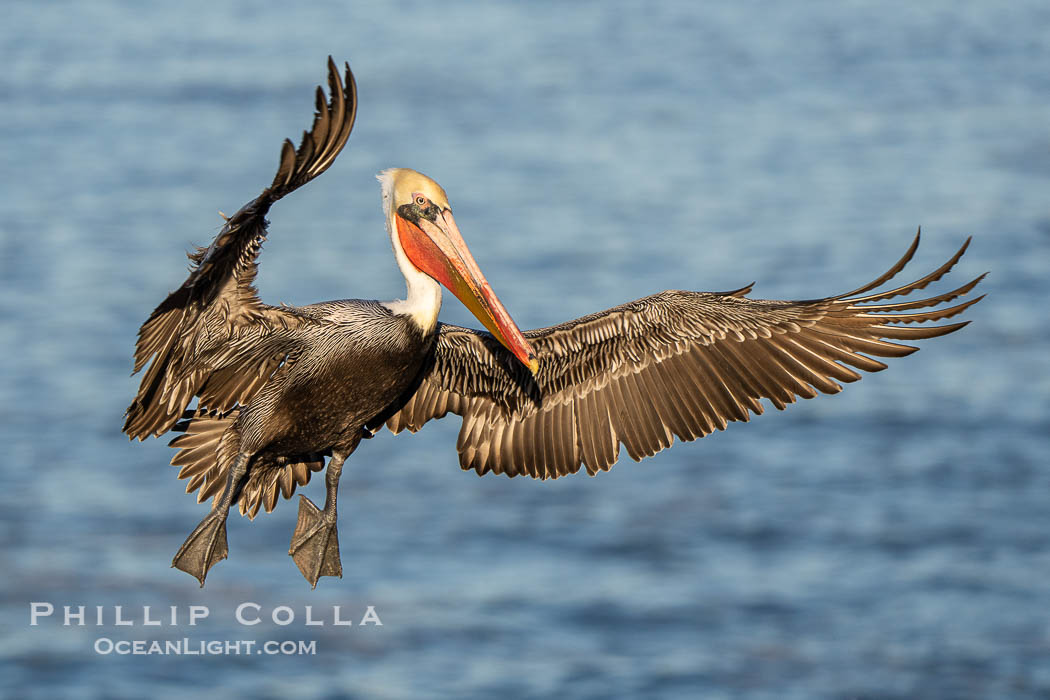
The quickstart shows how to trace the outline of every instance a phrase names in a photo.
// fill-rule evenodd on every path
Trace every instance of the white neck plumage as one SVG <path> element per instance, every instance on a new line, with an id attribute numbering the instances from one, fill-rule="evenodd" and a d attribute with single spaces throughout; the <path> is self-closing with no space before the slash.
<path id="1" fill-rule="evenodd" d="M 389 171 L 385 171 L 376 176 L 382 187 L 382 200 L 386 223 L 397 263 L 406 281 L 406 299 L 383 303 L 391 312 L 408 317 L 427 334 L 435 328 L 441 305 L 441 287 L 435 280 L 415 267 L 405 253 L 397 235 L 397 228 L 394 218 L 396 214 L 393 205 L 393 179 Z"/>

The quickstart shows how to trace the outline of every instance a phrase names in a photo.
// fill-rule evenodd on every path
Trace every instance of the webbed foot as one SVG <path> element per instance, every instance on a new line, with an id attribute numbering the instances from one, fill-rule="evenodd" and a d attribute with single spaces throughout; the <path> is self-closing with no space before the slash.
<path id="1" fill-rule="evenodd" d="M 339 549 L 335 510 L 320 510 L 310 499 L 301 495 L 297 524 L 291 542 L 289 552 L 303 576 L 315 588 L 320 576 L 335 576 L 341 578 L 342 572 Z"/>
<path id="2" fill-rule="evenodd" d="M 203 588 L 208 570 L 215 564 L 228 556 L 226 529 L 226 515 L 212 511 L 203 519 L 185 541 L 173 559 L 171 566 L 191 574 L 198 580 Z"/>

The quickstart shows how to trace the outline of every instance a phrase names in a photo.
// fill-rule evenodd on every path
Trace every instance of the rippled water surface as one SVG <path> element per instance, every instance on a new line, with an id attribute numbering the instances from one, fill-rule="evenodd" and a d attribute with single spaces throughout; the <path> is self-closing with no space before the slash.
<path id="1" fill-rule="evenodd" d="M 878 698 L 1045 697 L 1050 694 L 1050 496 L 1046 283 L 1050 249 L 1050 8 L 1045 2 L 805 3 L 439 3 L 311 3 L 295 9 L 234 3 L 16 2 L 0 30 L 0 134 L 2 138 L 0 347 L 1 541 L 0 668 L 6 696 L 26 698 L 165 697 L 217 691 L 261 697 L 619 697 Z M 414 435 L 382 436 L 362 446 L 344 471 L 340 516 L 344 577 L 309 588 L 285 553 L 297 511 L 289 501 L 268 516 L 230 521 L 231 558 L 212 570 L 206 589 L 169 567 L 170 557 L 204 511 L 176 479 L 164 439 L 132 444 L 120 435 L 121 415 L 136 388 L 130 357 L 138 324 L 185 273 L 184 250 L 215 235 L 219 210 L 233 212 L 271 180 L 281 139 L 307 127 L 327 54 L 353 62 L 362 102 L 350 146 L 329 173 L 275 207 L 258 283 L 265 301 L 299 303 L 342 297 L 394 298 L 404 291 L 383 230 L 374 172 L 389 166 L 417 167 L 445 185 L 476 258 L 522 327 L 544 326 L 667 288 L 730 289 L 756 278 L 758 297 L 805 298 L 843 292 L 882 273 L 924 227 L 914 275 L 940 264 L 972 233 L 975 241 L 952 277 L 959 283 L 990 270 L 971 326 L 837 395 L 798 405 L 602 475 L 541 482 L 460 472 L 453 418 Z M 315 654 L 167 655 L 99 654 L 99 641 L 316 640 Z M 86 605 L 85 626 L 61 624 L 63 605 Z M 234 613 L 242 602 L 258 603 L 259 625 L 241 625 Z M 477 325 L 456 300 L 448 300 L 444 319 Z M 56 613 L 30 626 L 31 602 L 50 602 Z M 207 606 L 210 616 L 189 626 L 192 605 Z M 282 605 L 296 616 L 285 626 L 270 617 Z M 384 624 L 358 625 L 370 605 Z M 333 605 L 355 625 L 335 625 Z M 143 605 L 164 623 L 146 626 Z M 134 625 L 115 625 L 115 605 Z"/>

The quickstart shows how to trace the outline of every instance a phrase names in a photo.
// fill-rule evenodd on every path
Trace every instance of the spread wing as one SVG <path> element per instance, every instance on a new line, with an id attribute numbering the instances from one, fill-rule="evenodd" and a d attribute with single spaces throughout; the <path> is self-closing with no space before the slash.
<path id="1" fill-rule="evenodd" d="M 902 357 L 918 349 L 898 342 L 937 337 L 960 329 L 968 322 L 906 327 L 956 316 L 981 298 L 945 308 L 941 305 L 969 292 L 984 275 L 952 291 L 917 301 L 870 304 L 920 290 L 945 275 L 962 256 L 970 240 L 942 267 L 910 284 L 866 295 L 898 273 L 912 257 L 919 243 L 919 235 L 895 266 L 872 283 L 842 295 L 807 301 L 776 301 L 745 298 L 751 286 L 728 293 L 664 292 L 554 327 L 526 332 L 540 363 L 535 377 L 487 332 L 442 325 L 430 365 L 416 388 L 369 427 L 377 430 L 384 420 L 393 433 L 418 430 L 429 420 L 453 413 L 464 417 L 457 445 L 463 469 L 551 479 L 578 471 L 582 464 L 591 475 L 610 468 L 617 460 L 621 442 L 637 461 L 671 445 L 675 436 L 686 442 L 763 412 L 763 397 L 780 410 L 797 399 L 841 391 L 840 383 L 862 378 L 855 370 L 880 371 L 887 365 L 871 357 Z"/>
<path id="2" fill-rule="evenodd" d="M 354 123 L 357 105 L 355 80 L 347 64 L 344 84 L 332 59 L 328 58 L 328 80 L 330 99 L 326 102 L 323 88 L 317 87 L 317 110 L 311 130 L 305 133 L 297 150 L 288 139 L 283 143 L 278 170 L 271 185 L 228 220 L 210 246 L 190 255 L 193 265 L 188 279 L 156 308 L 140 329 L 135 354 L 134 372 L 139 372 L 153 359 L 142 379 L 139 392 L 127 410 L 123 432 L 140 439 L 164 433 L 174 425 L 195 395 L 200 397 L 200 406 L 222 412 L 248 400 L 285 361 L 294 356 L 297 346 L 295 329 L 313 321 L 289 309 L 262 304 L 253 285 L 257 270 L 256 260 L 267 232 L 265 216 L 272 204 L 325 171 L 344 147 Z"/>

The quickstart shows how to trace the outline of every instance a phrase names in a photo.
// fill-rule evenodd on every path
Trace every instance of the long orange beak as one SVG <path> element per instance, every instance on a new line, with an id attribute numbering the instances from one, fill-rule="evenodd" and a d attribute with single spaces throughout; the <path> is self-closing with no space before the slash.
<path id="1" fill-rule="evenodd" d="M 494 336 L 534 373 L 538 370 L 538 361 L 531 347 L 490 286 L 471 254 L 449 209 L 444 209 L 434 222 L 421 218 L 418 225 L 402 218 L 399 213 L 395 216 L 399 238 L 404 251 L 414 265 L 450 290 L 484 325 Z"/>

